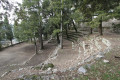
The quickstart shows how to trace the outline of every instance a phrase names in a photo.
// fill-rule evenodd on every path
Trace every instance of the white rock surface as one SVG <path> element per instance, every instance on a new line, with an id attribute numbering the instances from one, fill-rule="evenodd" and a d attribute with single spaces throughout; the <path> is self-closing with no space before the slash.
<path id="1" fill-rule="evenodd" d="M 85 74 L 87 71 L 84 67 L 80 67 L 78 70 L 78 73 L 81 74 Z"/>
<path id="2" fill-rule="evenodd" d="M 98 58 L 103 58 L 104 56 L 99 54 L 95 57 Z"/>
<path id="3" fill-rule="evenodd" d="M 108 40 L 104 38 L 103 37 L 102 41 L 105 45 L 109 47 L 110 45 L 111 47 L 111 43 L 108 41 L 110 40 Z"/>
<path id="4" fill-rule="evenodd" d="M 52 73 L 55 73 L 59 70 L 56 69 L 51 70 L 54 72 Z"/>
<path id="5" fill-rule="evenodd" d="M 19 71 L 23 70 L 23 68 L 20 68 Z"/>
<path id="6" fill-rule="evenodd" d="M 19 78 L 23 78 L 24 74 L 23 75 L 19 75 Z"/>
<path id="7" fill-rule="evenodd" d="M 46 69 L 49 71 L 52 69 L 50 68 Z"/>
<path id="8" fill-rule="evenodd" d="M 74 42 L 72 42 L 72 49 L 74 49 Z"/>
<path id="9" fill-rule="evenodd" d="M 1 78 L 2 77 L 4 77 L 8 72 L 4 72 L 6 73 L 2 74 Z"/>
<path id="10" fill-rule="evenodd" d="M 103 62 L 105 63 L 109 63 L 109 60 L 105 60 L 104 58 Z"/>

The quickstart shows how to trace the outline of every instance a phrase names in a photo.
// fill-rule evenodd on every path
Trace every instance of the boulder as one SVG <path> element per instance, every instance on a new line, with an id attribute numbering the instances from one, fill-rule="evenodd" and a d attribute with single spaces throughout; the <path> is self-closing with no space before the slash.
<path id="1" fill-rule="evenodd" d="M 99 53 L 96 57 L 97 60 L 103 58 L 104 56 L 100 54 Z"/>
<path id="2" fill-rule="evenodd" d="M 53 73 L 57 73 L 59 71 L 57 69 L 53 69 L 52 71 Z"/>
<path id="3" fill-rule="evenodd" d="M 83 66 L 79 68 L 78 71 L 79 74 L 85 74 L 87 71 Z"/>
<path id="4" fill-rule="evenodd" d="M 103 62 L 105 63 L 109 63 L 109 60 L 105 60 L 104 58 Z"/>

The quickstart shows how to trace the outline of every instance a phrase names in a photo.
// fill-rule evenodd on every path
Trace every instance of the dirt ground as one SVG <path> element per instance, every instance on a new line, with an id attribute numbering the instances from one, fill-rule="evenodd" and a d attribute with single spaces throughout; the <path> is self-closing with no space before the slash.
<path id="1" fill-rule="evenodd" d="M 2 75 L 6 70 L 5 69 L 9 67 L 7 66 L 18 64 L 22 64 L 26 61 L 35 53 L 34 50 L 34 45 L 32 44 L 26 43 L 22 43 L 8 48 L 7 48 L 0 52 L 0 75 Z"/>
<path id="2" fill-rule="evenodd" d="M 56 42 L 52 41 L 46 44 L 44 41 L 44 50 L 39 51 L 39 53 L 35 55 L 33 54 L 35 54 L 34 45 L 26 43 L 24 43 L 17 45 L 13 47 L 7 48 L 7 49 L 2 51 L 1 54 L 1 55 L 3 54 L 7 54 L 3 56 L 7 58 L 4 59 L 2 57 L 0 57 L 1 60 L 2 58 L 1 64 L 2 66 L 0 68 L 0 76 L 4 74 L 6 72 L 8 72 L 14 70 L 18 70 L 22 68 L 26 68 L 37 65 L 43 62 L 49 57 L 50 53 L 52 53 L 56 47 L 56 45 L 57 47 Z M 16 65 L 11 66 L 9 65 L 16 64 L 23 64 L 21 63 L 25 62 L 28 61 L 26 64 L 22 65 Z M 23 74 L 22 72 L 21 74 Z"/>
<path id="3" fill-rule="evenodd" d="M 13 46 L 14 47 L 10 47 L 0 52 L 0 67 L 7 66 L 5 65 L 17 64 L 21 64 L 28 59 L 34 54 L 34 45 L 26 43 L 21 43 L 21 44 Z"/>
<path id="4" fill-rule="evenodd" d="M 39 53 L 38 54 L 33 56 L 27 63 L 26 66 L 34 66 L 39 64 L 43 62 L 48 58 L 51 53 L 53 53 L 53 52 L 55 49 L 57 45 L 54 41 L 49 43 L 48 43 L 44 45 L 44 49 L 39 51 Z"/>
<path id="5" fill-rule="evenodd" d="M 64 51 L 65 51 L 67 52 L 63 52 L 63 50 L 58 51 L 60 52 L 60 56 L 58 53 L 58 56 L 56 60 L 57 61 L 53 61 L 54 64 L 57 64 L 54 66 L 61 67 L 66 67 L 72 65 L 72 64 L 67 65 L 65 61 L 68 60 L 74 59 L 75 60 L 78 55 L 77 56 L 78 52 L 74 51 L 71 49 L 70 50 L 71 46 L 71 42 L 64 40 L 64 44 L 65 42 L 64 47 Z M 48 43 L 50 44 L 45 45 L 45 50 L 44 50 L 40 53 L 37 55 L 36 55 L 29 61 L 28 66 L 35 65 L 41 62 L 41 61 L 45 61 L 43 60 L 47 59 L 48 55 L 50 55 L 50 53 L 54 50 L 56 45 L 52 43 Z M 15 72 L 12 72 L 5 76 L 3 80 L 9 79 L 12 78 L 18 77 L 20 75 L 24 74 L 25 75 L 29 75 L 29 73 L 37 73 L 41 72 L 39 71 L 36 72 L 35 70 L 31 70 L 27 68 L 28 69 L 26 69 L 19 71 L 19 70 Z M 107 38 L 112 44 L 112 48 L 113 50 L 115 46 L 116 47 L 120 46 L 120 35 L 114 34 L 104 34 L 105 35 L 103 37 Z M 60 66 L 59 63 L 62 63 Z M 116 56 L 118 56 L 117 54 Z M 61 58 L 62 56 L 62 60 Z M 13 76 L 14 74 L 14 77 Z"/>

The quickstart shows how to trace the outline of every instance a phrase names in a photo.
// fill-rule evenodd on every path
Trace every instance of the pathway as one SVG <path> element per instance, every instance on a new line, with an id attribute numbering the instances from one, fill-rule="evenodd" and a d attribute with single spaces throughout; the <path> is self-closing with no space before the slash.
<path id="1" fill-rule="evenodd" d="M 7 66 L 11 65 L 15 64 L 13 65 L 17 64 L 21 64 L 25 61 L 29 59 L 34 53 L 34 45 L 26 43 L 22 43 L 17 45 L 16 45 L 12 47 L 7 48 L 0 52 L 0 75 L 3 74 L 4 71 L 3 68 L 7 68 Z"/>
<path id="2" fill-rule="evenodd" d="M 11 47 L 1 52 L 0 51 L 0 60 L 3 60 L 1 61 L 0 62 L 0 66 L 1 64 L 0 71 L 0 76 L 4 74 L 6 72 L 12 71 L 13 70 L 17 70 L 21 68 L 26 68 L 30 66 L 34 66 L 39 64 L 46 60 L 49 56 L 52 51 L 54 51 L 54 50 L 56 47 L 57 46 L 55 42 L 53 41 L 51 42 L 46 43 L 48 44 L 44 44 L 44 50 L 40 51 L 37 55 L 34 55 L 35 51 L 34 53 L 34 45 L 29 44 L 25 43 L 17 45 L 13 47 Z M 10 65 L 13 64 L 21 64 L 26 61 L 29 60 L 26 64 L 22 65 Z M 2 55 L 4 55 L 4 58 L 1 56 Z M 32 58 L 30 57 L 33 56 Z"/>

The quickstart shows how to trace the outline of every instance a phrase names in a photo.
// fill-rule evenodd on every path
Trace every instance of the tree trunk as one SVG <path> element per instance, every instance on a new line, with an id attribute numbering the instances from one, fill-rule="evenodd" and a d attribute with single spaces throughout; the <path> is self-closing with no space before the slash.
<path id="1" fill-rule="evenodd" d="M 103 34 L 102 25 L 102 16 L 100 21 L 99 28 L 99 33 L 102 37 Z"/>
<path id="2" fill-rule="evenodd" d="M 12 44 L 13 44 L 11 39 L 10 41 L 12 46 Z"/>
<path id="3" fill-rule="evenodd" d="M 59 44 L 60 44 L 59 33 L 56 34 L 57 42 Z M 57 25 L 55 25 L 55 28 L 58 29 Z"/>
<path id="4" fill-rule="evenodd" d="M 39 36 L 40 46 L 40 50 L 44 49 L 43 48 L 43 44 L 42 33 L 42 28 L 41 24 L 42 20 L 40 18 L 41 14 L 41 10 L 39 9 L 38 13 L 39 25 L 40 29 L 39 27 L 39 34 L 40 38 Z M 38 3 L 39 8 L 40 6 L 40 4 Z"/>
<path id="5" fill-rule="evenodd" d="M 2 44 L 0 42 L 0 52 L 2 49 Z"/>
<path id="6" fill-rule="evenodd" d="M 75 26 L 74 22 L 72 21 L 74 29 L 75 29 L 75 30 L 77 34 L 77 28 Z"/>
<path id="7" fill-rule="evenodd" d="M 68 28 L 70 31 L 70 23 L 68 23 Z"/>
<path id="8" fill-rule="evenodd" d="M 62 17 L 63 13 L 61 8 L 61 32 L 60 45 L 61 49 L 63 49 L 63 24 Z M 61 4 L 62 2 L 62 0 L 61 0 Z"/>
<path id="9" fill-rule="evenodd" d="M 34 36 L 34 41 L 35 49 L 35 53 L 38 54 L 37 46 L 35 37 Z"/>
<path id="10" fill-rule="evenodd" d="M 61 35 L 60 42 L 61 40 L 60 44 L 62 50 L 63 48 L 63 37 L 62 26 L 61 27 Z"/>
<path id="11" fill-rule="evenodd" d="M 93 34 L 93 28 L 90 28 L 90 34 Z"/>
<path id="12" fill-rule="evenodd" d="M 67 38 L 69 37 L 68 34 L 68 32 L 67 25 L 65 29 Z"/>
<path id="13" fill-rule="evenodd" d="M 56 34 L 57 38 L 57 43 L 60 44 L 59 34 L 58 33 Z"/>
<path id="14" fill-rule="evenodd" d="M 32 38 L 30 38 L 31 43 L 32 42 Z"/>
<path id="15" fill-rule="evenodd" d="M 61 29 L 61 39 L 60 42 L 61 40 L 60 44 L 62 50 L 63 48 L 63 37 L 62 26 Z"/>
<path id="16" fill-rule="evenodd" d="M 40 35 L 40 39 L 39 37 L 40 45 L 40 50 L 44 49 L 43 48 L 43 44 L 42 33 L 42 26 L 40 26 L 40 33 L 39 31 Z"/>
<path id="17" fill-rule="evenodd" d="M 90 27 L 90 34 L 93 34 L 93 28 Z M 93 17 L 91 16 L 90 18 L 92 22 L 93 18 Z"/>

